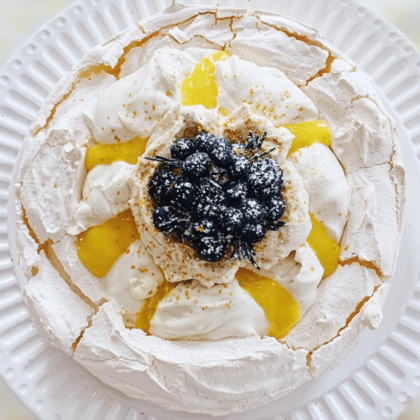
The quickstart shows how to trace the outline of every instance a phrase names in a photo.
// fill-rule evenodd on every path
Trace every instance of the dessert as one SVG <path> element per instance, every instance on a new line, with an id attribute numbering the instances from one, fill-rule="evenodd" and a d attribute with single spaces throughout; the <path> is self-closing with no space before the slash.
<path id="1" fill-rule="evenodd" d="M 107 384 L 132 397 L 150 400 L 170 409 L 221 415 L 253 408 L 286 393 L 337 364 L 353 348 L 363 327 L 377 328 L 398 251 L 404 215 L 404 177 L 395 125 L 366 77 L 325 43 L 313 29 L 281 15 L 242 9 L 173 5 L 93 50 L 56 87 L 38 114 L 26 147 L 17 184 L 18 242 L 22 264 L 29 280 L 24 292 L 25 300 L 51 342 Z M 210 135 L 219 140 L 207 149 L 197 151 L 197 144 Z M 249 142 L 254 140 L 256 157 L 243 153 Z M 260 182 L 266 172 L 272 174 L 273 188 Z M 245 221 L 239 228 L 230 223 L 237 216 Z M 237 251 L 241 240 L 248 244 L 245 251 Z M 225 237 L 222 250 L 213 241 Z M 234 151 L 226 161 L 226 149 Z"/>

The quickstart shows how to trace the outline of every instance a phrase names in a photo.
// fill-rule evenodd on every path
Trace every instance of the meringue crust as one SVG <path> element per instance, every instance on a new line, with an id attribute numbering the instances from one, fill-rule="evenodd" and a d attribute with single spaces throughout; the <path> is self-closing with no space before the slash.
<path id="1" fill-rule="evenodd" d="M 222 415 L 249 410 L 287 393 L 338 364 L 354 346 L 363 328 L 377 328 L 382 317 L 381 309 L 390 286 L 385 282 L 393 275 L 403 227 L 405 202 L 405 178 L 395 125 L 367 77 L 323 40 L 314 29 L 287 17 L 258 10 L 186 5 L 173 2 L 166 10 L 138 23 L 104 44 L 94 48 L 55 87 L 35 119 L 24 152 L 16 188 L 17 232 L 20 262 L 29 281 L 22 295 L 47 338 L 98 378 L 131 397 L 155 402 L 168 409 Z M 151 201 L 146 189 L 157 163 L 141 158 L 132 172 L 126 174 L 127 163 L 110 163 L 119 177 L 112 185 L 131 199 L 116 210 L 103 196 L 101 221 L 92 217 L 95 188 L 104 189 L 95 177 L 83 184 L 94 171 L 101 172 L 101 164 L 87 173 L 84 160 L 88 149 L 98 141 L 112 145 L 138 138 L 149 138 L 144 155 L 168 154 L 169 142 L 193 124 L 226 137 L 246 127 L 267 131 L 267 144 L 276 146 L 273 156 L 284 170 L 286 202 L 294 204 L 283 230 L 269 233 L 259 245 L 257 259 L 262 275 L 271 277 L 296 299 L 300 309 L 299 322 L 280 340 L 268 336 L 260 337 L 269 327 L 263 313 L 233 281 L 241 263 L 227 260 L 213 265 L 198 260 L 190 248 L 179 242 L 168 247 L 167 238 L 153 226 Z M 171 48 L 176 63 L 187 68 L 216 50 L 227 51 L 231 58 L 215 63 L 215 77 L 221 80 L 240 70 L 243 59 L 250 74 L 262 67 L 271 69 L 270 75 L 284 72 L 285 78 L 278 79 L 284 92 L 295 88 L 302 108 L 291 109 L 287 98 L 268 116 L 258 102 L 248 98 L 245 105 L 229 92 L 242 90 L 240 80 L 235 86 L 218 84 L 223 116 L 217 110 L 206 112 L 180 109 L 176 80 L 161 93 L 162 108 L 145 108 L 153 117 L 140 127 L 130 114 L 138 111 L 138 103 L 128 100 L 137 69 L 147 73 L 153 65 L 152 55 L 165 68 L 165 56 Z M 221 337 L 219 328 L 205 330 L 206 341 L 193 341 L 186 331 L 182 338 L 172 336 L 173 328 L 165 326 L 167 300 L 150 324 L 150 332 L 161 331 L 164 338 L 133 328 L 143 298 L 155 292 L 164 279 L 169 282 L 193 281 L 192 286 L 209 287 L 224 283 L 256 316 L 239 327 L 239 337 Z M 136 220 L 141 239 L 133 240 L 123 260 L 100 280 L 85 268 L 77 256 L 77 234 L 129 208 Z M 312 228 L 309 211 L 323 223 L 327 232 L 341 247 L 337 269 L 321 281 L 323 268 L 306 240 Z M 316 120 L 326 121 L 331 130 L 331 149 L 318 143 L 288 156 L 294 135 L 283 125 Z M 316 201 L 307 165 L 315 158 L 327 164 L 317 172 L 317 182 L 329 188 L 328 180 L 323 181 L 333 158 L 344 175 L 338 193 L 349 197 L 347 218 L 345 198 L 339 205 L 327 196 Z M 143 256 L 130 270 L 125 262 L 135 254 Z M 145 282 L 136 283 L 134 271 L 145 271 Z M 236 306 L 237 317 L 247 318 L 243 305 Z M 191 309 L 185 300 L 179 314 L 180 319 Z M 121 276 L 131 279 L 125 286 L 118 284 Z M 118 299 L 113 302 L 110 291 L 117 291 Z M 154 89 L 155 80 L 141 89 Z M 113 101 L 119 89 L 121 100 Z M 117 107 L 128 104 L 124 113 Z M 107 114 L 110 101 L 112 115 Z"/>

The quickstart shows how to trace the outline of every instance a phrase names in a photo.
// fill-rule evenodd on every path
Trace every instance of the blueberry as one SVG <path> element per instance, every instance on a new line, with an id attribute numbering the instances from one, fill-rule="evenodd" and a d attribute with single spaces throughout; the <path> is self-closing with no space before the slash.
<path id="1" fill-rule="evenodd" d="M 192 213 L 199 219 L 204 218 L 213 218 L 217 217 L 220 207 L 226 204 L 226 198 L 224 193 L 222 189 L 216 184 L 212 182 L 210 178 L 203 177 L 199 180 L 198 185 L 198 191 L 196 200 L 192 209 Z"/>
<path id="2" fill-rule="evenodd" d="M 189 156 L 195 152 L 195 147 L 193 143 L 193 142 L 186 138 L 181 138 L 172 145 L 170 149 L 171 155 L 173 159 L 177 159 L 184 160 Z"/>
<path id="3" fill-rule="evenodd" d="M 211 159 L 206 153 L 200 152 L 196 152 L 191 155 L 183 162 L 182 166 L 182 170 L 185 175 L 191 178 L 200 178 L 208 175 L 208 169 L 211 163 Z"/>
<path id="4" fill-rule="evenodd" d="M 202 237 L 207 236 L 216 236 L 218 233 L 217 227 L 213 221 L 209 219 L 203 219 L 201 220 L 196 220 L 189 224 L 186 228 L 181 234 L 181 237 L 186 240 L 193 244 L 197 244 L 201 239 Z"/>
<path id="5" fill-rule="evenodd" d="M 193 210 L 194 215 L 200 218 L 217 218 L 219 212 L 221 207 L 225 204 L 225 199 L 224 195 L 214 197 L 207 195 L 200 195 L 197 199 L 194 205 Z"/>
<path id="6" fill-rule="evenodd" d="M 266 220 L 269 222 L 274 222 L 281 218 L 283 215 L 286 207 L 284 201 L 278 196 L 273 196 L 266 201 L 265 200 L 264 205 L 266 213 Z"/>
<path id="7" fill-rule="evenodd" d="M 252 165 L 250 174 L 248 178 L 248 182 L 250 190 L 256 197 L 263 199 L 267 199 L 278 193 L 283 181 L 283 174 L 276 161 L 270 158 L 264 158 Z"/>
<path id="8" fill-rule="evenodd" d="M 247 183 L 246 182 L 242 180 L 237 180 L 239 181 L 230 182 L 230 183 L 226 185 L 225 190 L 227 199 L 232 205 L 237 206 L 239 205 L 246 196 L 248 191 Z"/>
<path id="9" fill-rule="evenodd" d="M 213 148 L 213 146 L 217 140 L 217 137 L 212 134 L 204 132 L 202 132 L 196 136 L 193 141 L 194 146 L 198 152 L 202 152 L 207 153 Z"/>
<path id="10" fill-rule="evenodd" d="M 178 213 L 172 208 L 168 206 L 163 206 L 161 207 L 157 207 L 153 214 L 153 220 L 155 227 L 164 233 L 170 233 L 177 229 L 179 229 L 181 226 L 182 221 L 181 221 Z"/>
<path id="11" fill-rule="evenodd" d="M 229 140 L 222 138 L 218 138 L 210 148 L 208 152 L 210 157 L 214 163 L 218 166 L 225 168 L 229 167 L 231 165 L 233 158 L 233 150 L 232 145 Z"/>
<path id="12" fill-rule="evenodd" d="M 236 235 L 242 228 L 244 221 L 243 215 L 241 211 L 235 208 L 231 207 L 223 207 L 219 212 L 218 224 L 222 232 L 228 235 Z"/>
<path id="13" fill-rule="evenodd" d="M 217 228 L 215 224 L 212 220 L 208 219 L 200 219 L 202 220 L 197 220 L 192 223 L 190 227 L 191 231 L 194 235 L 198 237 L 209 236 L 213 236 L 217 235 Z"/>
<path id="14" fill-rule="evenodd" d="M 241 232 L 241 236 L 246 242 L 250 243 L 254 243 L 259 241 L 262 240 L 266 232 L 265 228 L 262 224 L 258 223 L 256 224 L 246 224 L 242 230 Z"/>
<path id="15" fill-rule="evenodd" d="M 170 196 L 173 202 L 178 204 L 183 207 L 187 207 L 193 204 L 197 191 L 196 187 L 188 180 L 181 180 L 176 182 L 173 187 Z"/>
<path id="16" fill-rule="evenodd" d="M 218 183 L 222 186 L 226 185 L 229 181 L 229 174 L 227 169 L 218 167 L 219 166 L 213 166 L 213 167 L 210 171 L 209 175 L 214 181 Z"/>
<path id="17" fill-rule="evenodd" d="M 242 156 L 235 154 L 233 156 L 232 164 L 228 167 L 230 176 L 234 179 L 241 179 L 246 180 L 248 177 L 251 171 L 251 165 L 249 161 L 245 156 Z"/>
<path id="18" fill-rule="evenodd" d="M 264 207 L 257 199 L 249 198 L 245 198 L 239 207 L 243 214 L 245 222 L 250 224 L 254 224 L 262 222 L 266 216 Z"/>
<path id="19" fill-rule="evenodd" d="M 169 195 L 173 186 L 177 179 L 177 176 L 173 174 L 171 169 L 168 167 L 163 167 L 161 170 L 155 173 L 149 184 L 149 192 L 150 196 L 159 202 Z"/>
<path id="20" fill-rule="evenodd" d="M 224 255 L 226 244 L 226 240 L 222 237 L 215 238 L 213 237 L 204 237 L 196 244 L 195 248 L 199 256 L 206 261 L 211 262 L 216 262 L 222 259 Z"/>

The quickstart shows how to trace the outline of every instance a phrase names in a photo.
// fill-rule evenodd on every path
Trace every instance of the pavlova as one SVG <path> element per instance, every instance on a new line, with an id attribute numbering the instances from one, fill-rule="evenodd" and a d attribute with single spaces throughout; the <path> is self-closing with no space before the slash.
<path id="1" fill-rule="evenodd" d="M 377 328 L 399 249 L 404 215 L 404 173 L 395 125 L 366 76 L 325 42 L 314 29 L 286 17 L 256 10 L 175 4 L 90 51 L 55 87 L 35 119 L 23 156 L 16 189 L 19 257 L 28 280 L 23 295 L 36 320 L 53 345 L 61 349 L 102 381 L 132 397 L 151 401 L 170 409 L 219 415 L 246 410 L 277 398 L 336 365 L 353 349 L 363 328 Z"/>

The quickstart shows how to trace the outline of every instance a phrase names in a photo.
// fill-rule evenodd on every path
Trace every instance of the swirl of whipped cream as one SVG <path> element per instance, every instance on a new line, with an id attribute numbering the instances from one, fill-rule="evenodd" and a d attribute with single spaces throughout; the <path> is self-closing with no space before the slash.
<path id="1" fill-rule="evenodd" d="M 128 141 L 137 136 L 148 138 L 152 134 L 159 122 L 171 108 L 180 102 L 180 93 L 178 86 L 187 75 L 191 69 L 202 57 L 210 54 L 213 50 L 199 49 L 192 48 L 185 52 L 174 49 L 162 49 L 155 52 L 150 60 L 141 68 L 128 76 L 117 81 L 104 91 L 94 106 L 85 114 L 87 122 L 96 141 L 103 143 L 115 143 Z"/>
<path id="2" fill-rule="evenodd" d="M 120 161 L 116 161 L 109 165 L 98 165 L 88 172 L 83 185 L 82 199 L 78 205 L 75 212 L 74 217 L 75 226 L 70 227 L 67 231 L 69 235 L 76 235 L 111 218 L 129 208 L 129 203 L 130 193 L 128 181 L 133 172 L 133 165 Z"/>

